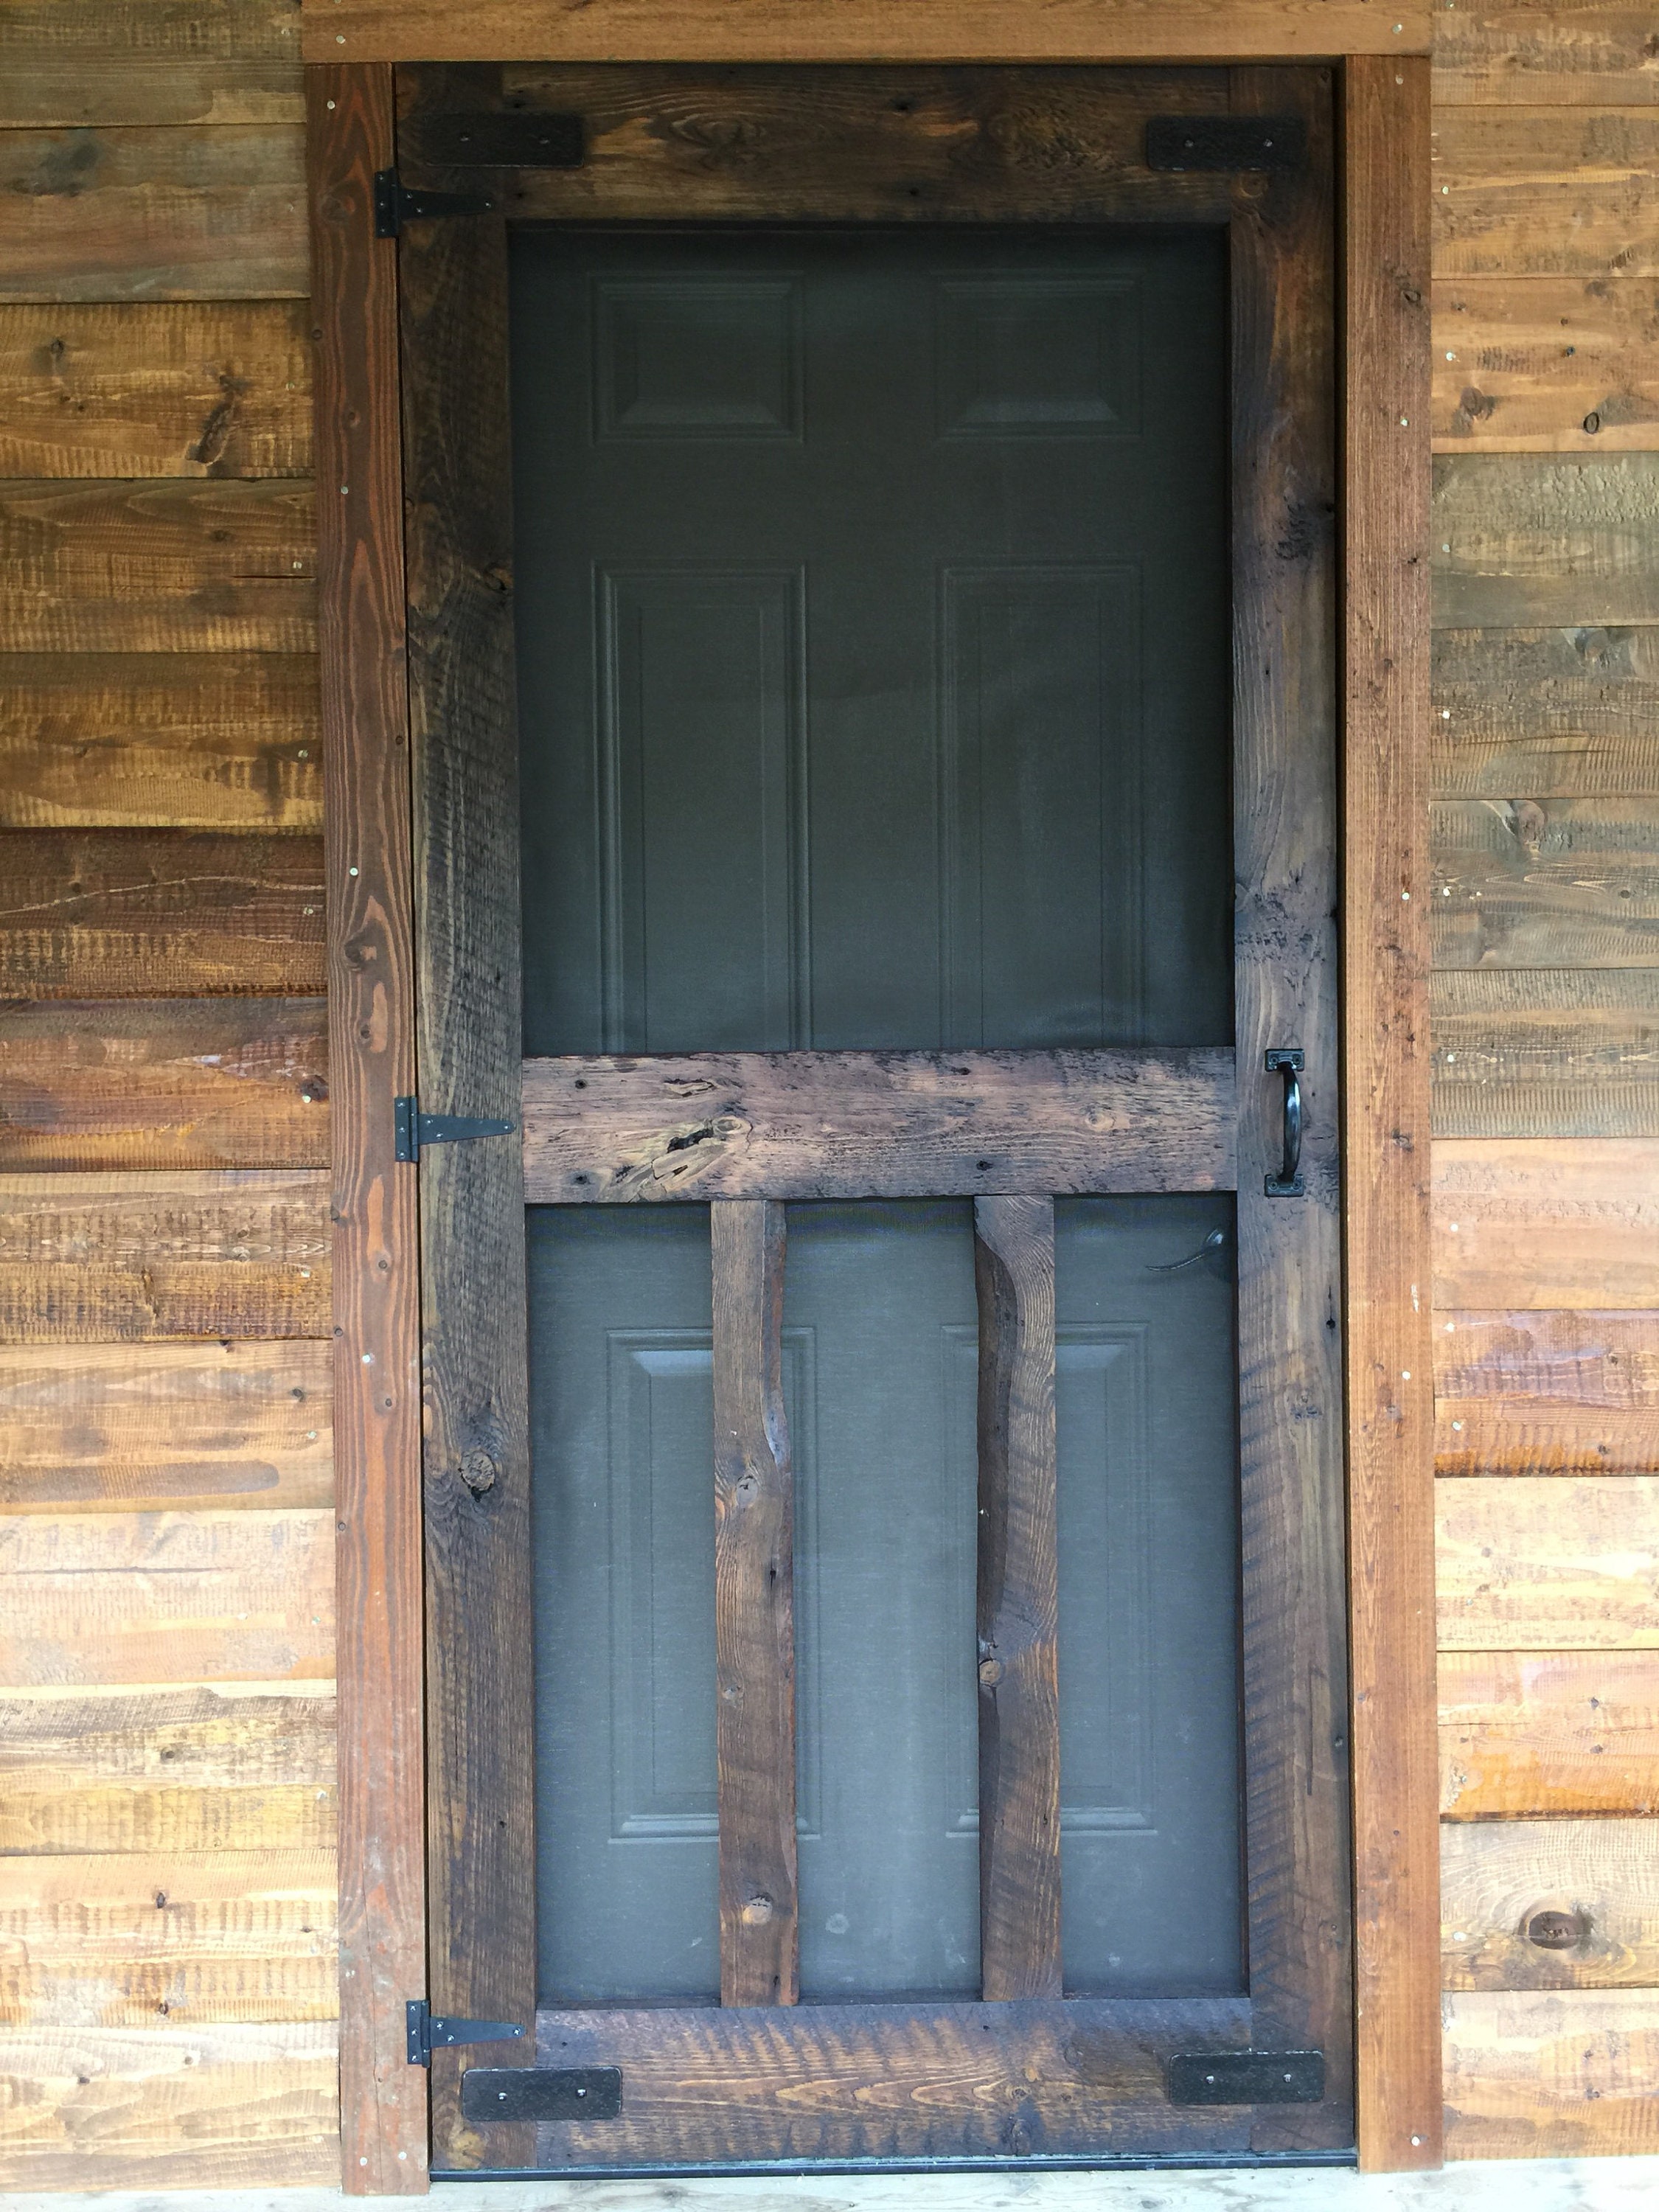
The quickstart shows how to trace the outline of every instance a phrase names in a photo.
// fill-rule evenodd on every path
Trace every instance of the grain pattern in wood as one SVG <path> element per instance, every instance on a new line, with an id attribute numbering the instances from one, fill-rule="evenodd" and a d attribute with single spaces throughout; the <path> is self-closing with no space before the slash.
<path id="1" fill-rule="evenodd" d="M 518 1121 L 522 1031 L 517 738 L 514 703 L 505 226 L 415 225 L 398 246 L 416 874 L 419 906 L 418 1054 L 422 1097 L 434 1109 Z M 420 1181 L 426 1538 L 428 1819 L 431 1997 L 435 2010 L 532 2025 L 535 2002 L 534 1693 L 524 1200 L 520 1142 L 444 1146 L 422 1157 Z M 436 2162 L 450 2170 L 532 2164 L 534 2135 L 526 2128 L 474 2129 L 459 2112 L 459 2057 L 434 2054 L 431 2120 Z"/>
<path id="2" fill-rule="evenodd" d="M 1221 72 L 878 70 L 844 67 L 827 71 L 511 69 L 503 73 L 503 94 L 512 105 L 583 113 L 588 159 L 576 170 L 505 173 L 499 181 L 507 207 L 516 218 L 947 221 L 1224 221 L 1232 199 L 1233 180 L 1215 173 L 1153 173 L 1145 163 L 1146 118 L 1158 112 L 1225 112 L 1226 82 Z M 420 110 L 432 100 L 424 85 L 400 127 L 399 147 L 422 176 Z"/>
<path id="3" fill-rule="evenodd" d="M 785 1207 L 767 1200 L 715 1200 L 711 1212 L 720 1999 L 728 2007 L 795 2005 L 799 1997 L 793 1587 L 793 1470 L 782 1383 L 782 1322 L 786 1246 Z"/>
<path id="4" fill-rule="evenodd" d="M 81 2024 L 64 2029 L 0 2031 L 0 2186 L 21 2190 L 198 2187 L 264 2189 L 335 2182 L 340 2168 L 337 2124 L 337 2037 L 332 2022 L 175 2027 L 161 2021 L 137 2030 Z"/>
<path id="5" fill-rule="evenodd" d="M 1659 1314 L 1606 1312 L 1522 1313 L 1446 1313 L 1435 1316 L 1437 1469 L 1441 1474 L 1659 1472 Z"/>
<path id="6" fill-rule="evenodd" d="M 1432 1398 L 1429 1324 L 1429 859 L 1425 835 L 1429 743 L 1429 242 L 1426 214 L 1430 88 L 1426 63 L 1351 60 L 1345 70 L 1345 697 L 1344 1043 L 1349 1560 L 1326 1571 L 1350 1586 L 1357 1911 L 1358 2135 L 1361 2166 L 1371 2171 L 1432 2167 L 1440 2160 L 1439 2037 L 1437 2008 L 1437 1778 L 1433 1712 Z M 1323 1333 L 1334 1341 L 1340 1296 L 1332 1283 Z M 1283 1387 L 1272 1408 L 1283 1432 Z"/>
<path id="7" fill-rule="evenodd" d="M 107 2027 L 329 2020 L 337 2013 L 337 1974 L 333 1945 L 337 1871 L 331 1850 L 270 1850 L 0 1858 L 0 2026 L 70 2028 L 91 2021 Z"/>
<path id="8" fill-rule="evenodd" d="M 1659 2154 L 1659 2104 L 1651 2093 L 1659 2066 L 1659 1992 L 1614 1991 L 1457 1993 L 1444 2000 L 1446 2135 L 1449 2159 L 1567 2158 Z"/>
<path id="9" fill-rule="evenodd" d="M 1659 619 L 1659 580 L 1649 553 L 1659 520 L 1659 452 L 1595 458 L 1480 454 L 1441 456 L 1434 462 L 1434 621 L 1441 629 L 1508 625 L 1646 623 Z"/>
<path id="10" fill-rule="evenodd" d="M 1650 1140 L 1445 1140 L 1434 1146 L 1434 1303 L 1437 1307 L 1545 1311 L 1558 1308 L 1595 1310 L 1659 1307 L 1659 1146 Z"/>
<path id="11" fill-rule="evenodd" d="M 1434 1041 L 1434 1128 L 1437 1138 L 1632 1138 L 1659 1134 L 1659 976 L 1650 969 L 1565 969 L 1437 973 L 1431 995 Z"/>
<path id="12" fill-rule="evenodd" d="M 1576 1814 L 1645 1815 L 1659 1811 L 1659 1652 L 1442 1652 L 1438 1671 L 1443 1820 L 1487 1821 Z"/>
<path id="13" fill-rule="evenodd" d="M 307 71 L 318 471 L 325 486 L 319 554 L 329 929 L 329 1036 L 337 1121 L 333 1146 L 335 1441 L 339 1524 L 341 1820 L 341 2124 L 343 2186 L 356 2193 L 423 2191 L 428 2157 L 427 2073 L 406 2062 L 405 2003 L 427 1991 L 417 1176 L 393 1159 L 393 1100 L 416 1091 L 415 961 L 398 349 L 398 257 L 372 235 L 373 178 L 393 156 L 392 81 L 389 68 L 328 66 Z"/>
<path id="14" fill-rule="evenodd" d="M 1058 1519 L 1055 1421 L 1054 1210 L 1052 1198 L 992 1197 L 975 1200 L 975 1256 L 979 1327 L 977 1613 L 981 1974 L 985 2001 L 1056 1998 L 1062 1995 L 1058 1653 Z"/>
<path id="15" fill-rule="evenodd" d="M 333 1850 L 335 1840 L 335 1707 L 331 1680 L 295 1684 L 103 1687 L 89 1691 L 50 1686 L 0 1695 L 0 1855 L 160 1854 Z"/>
<path id="16" fill-rule="evenodd" d="M 322 769 L 316 659 L 307 654 L 160 652 L 152 653 L 6 654 L 0 686 L 0 828 L 82 827 L 318 830 L 321 826 Z"/>
<path id="17" fill-rule="evenodd" d="M 70 1170 L 109 1168 L 305 1167 L 326 1165 L 329 1155 L 325 1006 L 319 999 L 177 999 L 147 1000 L 12 1002 L 0 1011 L 0 1074 L 6 1098 L 0 1121 L 0 1168 Z"/>
<path id="18" fill-rule="evenodd" d="M 0 1518 L 0 1682 L 8 1687 L 237 1680 L 269 1682 L 330 1678 L 334 1672 L 333 1516 L 329 1512 L 271 1511 L 219 1516 L 201 1512 Z"/>
<path id="19" fill-rule="evenodd" d="M 308 308 L 301 301 L 154 304 L 125 301 L 117 305 L 0 306 L 0 477 L 43 479 L 80 478 L 305 477 L 311 467 L 311 369 Z"/>
<path id="20" fill-rule="evenodd" d="M 210 9 L 199 0 L 9 0 L 0 14 L 0 125 L 166 124 L 300 121 L 299 26 L 294 0 L 221 0 Z"/>
<path id="21" fill-rule="evenodd" d="M 222 1344 L 212 1345 L 0 1347 L 0 1511 L 161 1510 L 198 1501 L 217 1508 L 327 1506 L 333 1502 L 330 1419 L 331 1354 L 324 1344 Z"/>
<path id="22" fill-rule="evenodd" d="M 916 0 L 899 13 L 878 0 L 842 0 L 831 9 L 805 0 L 516 0 L 481 21 L 426 0 L 303 0 L 305 59 L 490 61 L 494 60 L 755 62 L 977 61 L 990 63 L 1328 57 L 1352 52 L 1424 53 L 1429 50 L 1431 16 L 1425 0 L 1410 0 L 1382 12 L 1361 0 L 1193 0 L 1175 12 L 1159 0 L 1054 0 L 1035 11 L 1021 0 Z"/>
<path id="23" fill-rule="evenodd" d="M 1434 430 L 1437 451 L 1581 453 L 1651 449 L 1659 441 L 1659 318 L 1650 280 L 1602 276 L 1441 278 L 1433 288 Z"/>
<path id="24" fill-rule="evenodd" d="M 1443 799 L 1572 798 L 1659 791 L 1659 629 L 1569 626 L 1550 629 L 1442 630 L 1434 635 L 1434 792 Z"/>
<path id="25" fill-rule="evenodd" d="M 1437 802 L 1430 814 L 1434 871 L 1433 947 L 1437 969 L 1621 969 L 1659 965 L 1659 796 L 1620 796 L 1615 799 L 1540 799 L 1528 796 Z"/>
<path id="26" fill-rule="evenodd" d="M 308 1171 L 187 1171 L 166 1173 L 0 1174 L 0 1339 L 12 1344 L 109 1344 L 124 1340 L 326 1338 L 330 1324 L 330 1251 L 327 1178 Z"/>
<path id="27" fill-rule="evenodd" d="M 1433 47 L 1435 100 L 1443 105 L 1632 105 L 1659 100 L 1659 57 L 1653 52 L 1651 14 L 1623 0 L 1486 0 L 1485 4 L 1436 14 Z"/>
<path id="28" fill-rule="evenodd" d="M 208 298 L 305 297 L 307 285 L 303 191 L 304 133 L 293 125 L 180 129 L 112 126 L 0 130 L 0 300 L 42 302 Z"/>
<path id="29" fill-rule="evenodd" d="M 717 1054 L 643 1059 L 613 1057 L 534 1059 L 523 1062 L 524 1180 L 528 1202 L 653 1202 L 693 1198 L 1047 1194 L 1056 1192 L 1231 1188 L 1236 1108 L 1232 1052 L 1218 1048 L 1193 1051 Z"/>
<path id="30" fill-rule="evenodd" d="M 106 57 L 36 62 L 0 77 L 0 127 L 79 129 L 126 125 L 293 125 L 303 118 L 302 87 L 298 63 L 262 59 L 159 61 Z"/>
<path id="31" fill-rule="evenodd" d="M 298 60 L 295 0 L 7 0 L 0 18 L 0 54 L 7 67 L 26 71 L 52 58 L 79 67 L 113 56 L 128 64 L 153 59 L 169 66 L 193 57 L 221 61 L 254 58 Z"/>
<path id="32" fill-rule="evenodd" d="M 9 647 L 52 653 L 165 653 L 193 649 L 303 653 L 315 643 L 316 550 L 314 503 L 310 486 L 283 478 L 245 482 L 13 483 L 0 485 L 0 623 Z"/>
<path id="33" fill-rule="evenodd" d="M 1659 1821 L 1599 1818 L 1449 1823 L 1442 1836 L 1443 1984 L 1447 1990 L 1518 1990 L 1651 1986 L 1659 1982 Z"/>
<path id="34" fill-rule="evenodd" d="M 1264 2115 L 1247 2108 L 1172 2107 L 1164 2091 L 1164 2058 L 1173 2051 L 1234 2048 L 1249 2040 L 1248 1999 L 1153 2001 L 1077 1999 L 1064 2002 L 806 2004 L 792 2009 L 706 2008 L 539 2013 L 537 2058 L 540 2066 L 621 2065 L 626 2084 L 619 2122 L 544 2125 L 537 2131 L 539 2165 L 635 2166 L 683 2160 L 926 2158 L 1022 2159 L 1054 2151 L 1084 2157 L 1127 2138 L 1169 2151 L 1244 2149 Z"/>
<path id="35" fill-rule="evenodd" d="M 28 1000 L 140 998 L 268 992 L 299 995 L 324 990 L 322 842 L 318 837 L 98 830 L 0 832 L 0 996 Z"/>
<path id="36" fill-rule="evenodd" d="M 1651 107 L 1591 109 L 1556 106 L 1529 109 L 1457 106 L 1437 109 L 1433 162 L 1436 274 L 1446 277 L 1488 274 L 1649 277 L 1659 269 L 1655 215 L 1659 210 L 1659 118 Z"/>
<path id="37" fill-rule="evenodd" d="M 1451 1480 L 1437 1482 L 1439 1643 L 1447 1650 L 1651 1650 L 1659 1645 L 1659 1478 L 1633 1475 Z"/>

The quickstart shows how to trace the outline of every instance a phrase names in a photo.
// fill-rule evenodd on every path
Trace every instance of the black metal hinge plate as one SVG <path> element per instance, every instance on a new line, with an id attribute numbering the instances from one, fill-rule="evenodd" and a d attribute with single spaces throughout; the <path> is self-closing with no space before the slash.
<path id="1" fill-rule="evenodd" d="M 1296 115 L 1275 117 L 1212 115 L 1153 117 L 1146 125 L 1146 157 L 1148 168 L 1161 172 L 1288 172 L 1301 168 L 1306 159 L 1307 135 L 1304 121 Z"/>
<path id="2" fill-rule="evenodd" d="M 374 233 L 377 238 L 397 239 L 406 222 L 451 216 L 483 215 L 493 211 L 495 203 L 489 195 L 447 192 L 404 187 L 396 167 L 377 171 L 374 179 Z"/>
<path id="3" fill-rule="evenodd" d="M 620 2118 L 622 2107 L 622 2072 L 615 2066 L 572 2069 L 469 2069 L 461 2078 L 462 2117 L 474 2122 L 610 2121 Z"/>
<path id="4" fill-rule="evenodd" d="M 394 1158 L 398 1162 L 417 1163 L 422 1147 L 435 1144 L 465 1142 L 487 1137 L 510 1134 L 514 1126 L 511 1121 L 428 1113 L 420 1111 L 416 1097 L 408 1096 L 394 1099 Z"/>
<path id="5" fill-rule="evenodd" d="M 431 2014 L 427 1999 L 406 2000 L 406 2043 L 408 2063 L 428 2067 L 433 2050 L 470 2045 L 523 2039 L 526 2030 L 520 2025 Z"/>
<path id="6" fill-rule="evenodd" d="M 410 127 L 421 165 L 501 168 L 574 168 L 583 165 L 586 155 L 585 118 L 578 113 L 516 110 L 430 115 L 415 118 Z"/>
<path id="7" fill-rule="evenodd" d="M 1237 2106 L 1322 2102 L 1324 2095 L 1324 2062 L 1322 2051 L 1278 2052 L 1248 2051 L 1224 2051 L 1174 2056 L 1166 2062 L 1166 2086 L 1170 2103 L 1186 2106 Z"/>

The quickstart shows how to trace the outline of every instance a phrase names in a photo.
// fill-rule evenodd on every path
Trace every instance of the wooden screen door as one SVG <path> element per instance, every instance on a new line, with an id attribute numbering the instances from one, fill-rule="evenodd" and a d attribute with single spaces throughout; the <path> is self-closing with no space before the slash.
<path id="1" fill-rule="evenodd" d="M 435 2172 L 1342 2156 L 1352 2138 L 1336 1070 L 1330 83 L 1326 71 L 453 70 L 399 70 L 402 306 L 421 978 L 420 1112 L 510 1122 L 512 1132 L 420 1146 L 427 1525 Z"/>

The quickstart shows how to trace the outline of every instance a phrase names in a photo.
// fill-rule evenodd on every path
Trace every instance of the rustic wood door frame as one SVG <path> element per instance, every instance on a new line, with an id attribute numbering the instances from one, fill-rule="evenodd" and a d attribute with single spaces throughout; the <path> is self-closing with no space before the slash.
<path id="1" fill-rule="evenodd" d="M 1429 1303 L 1426 759 L 1428 740 L 1428 69 L 1416 56 L 1352 57 L 1341 67 L 1343 1012 L 1352 1716 L 1360 2163 L 1373 2171 L 1437 2164 L 1441 2151 Z M 415 1091 L 414 884 L 396 258 L 373 236 L 372 180 L 392 161 L 394 133 L 389 61 L 320 62 L 307 70 L 313 246 L 332 1068 L 341 1683 L 341 2049 L 343 2185 L 358 2193 L 422 2191 L 427 2186 L 428 2075 L 406 2063 L 404 2007 L 425 1992 L 427 1945 L 418 1243 L 414 1178 L 393 1157 L 392 1101 Z M 1111 46 L 1114 10 L 1102 9 L 1099 49 L 1069 59 L 1124 59 Z M 977 54 L 952 40 L 951 59 L 1006 59 L 988 31 Z"/>

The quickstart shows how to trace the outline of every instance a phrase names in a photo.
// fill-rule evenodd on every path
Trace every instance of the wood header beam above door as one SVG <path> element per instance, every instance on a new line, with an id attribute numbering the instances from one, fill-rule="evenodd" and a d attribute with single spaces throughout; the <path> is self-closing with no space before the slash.
<path id="1" fill-rule="evenodd" d="M 1429 0 L 502 0 L 466 9 L 448 0 L 303 0 L 303 55 L 307 61 L 530 60 L 570 62 L 794 63 L 1065 63 L 1334 58 L 1352 54 L 1428 53 L 1431 33 Z"/>

